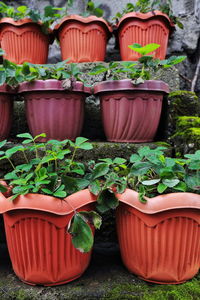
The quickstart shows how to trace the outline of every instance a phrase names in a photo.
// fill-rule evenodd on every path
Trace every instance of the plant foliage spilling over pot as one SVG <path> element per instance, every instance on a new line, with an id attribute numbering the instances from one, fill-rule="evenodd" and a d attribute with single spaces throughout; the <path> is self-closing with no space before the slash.
<path id="1" fill-rule="evenodd" d="M 70 62 L 85 62 L 104 61 L 106 52 L 106 48 L 107 40 L 111 37 L 112 29 L 106 21 L 102 17 L 103 11 L 100 7 L 96 7 L 93 1 L 83 1 L 84 12 L 80 15 L 72 15 L 64 17 L 59 24 L 56 25 L 54 29 L 55 34 L 60 42 L 62 59 L 64 60 L 70 57 Z M 71 1 L 71 5 L 74 3 Z"/>
<path id="2" fill-rule="evenodd" d="M 68 69 L 66 69 L 66 60 L 53 65 L 34 65 L 29 63 L 25 63 L 20 70 L 21 82 L 19 89 L 19 92 L 25 100 L 26 114 L 29 127 L 33 136 L 37 135 L 41 132 L 45 132 L 47 136 L 41 140 L 44 141 L 54 139 L 63 140 L 67 138 L 73 140 L 80 135 L 82 129 L 84 118 L 84 103 L 86 96 L 90 95 L 90 88 L 85 86 L 80 80 L 81 73 L 75 64 L 68 65 Z"/>
<path id="3" fill-rule="evenodd" d="M 26 61 L 28 62 L 41 64 L 46 62 L 48 57 L 48 53 L 49 43 L 52 43 L 54 38 L 50 29 L 51 24 L 59 18 L 61 18 L 65 12 L 65 8 L 61 8 L 50 6 L 50 5 L 45 7 L 43 13 L 41 13 L 36 9 L 32 9 L 26 6 L 20 6 L 16 8 L 9 6 L 2 2 L 0 2 L 0 14 L 1 18 L 0 23 L 0 40 L 1 46 L 5 52 L 5 58 L 15 63 L 20 64 Z"/>
<path id="4" fill-rule="evenodd" d="M 130 45 L 131 50 L 140 54 L 141 56 L 137 62 L 111 62 L 108 67 L 102 65 L 98 65 L 89 73 L 92 75 L 96 75 L 104 72 L 106 75 L 112 75 L 114 81 L 104 81 L 95 85 L 94 89 L 94 93 L 100 97 L 101 103 L 101 110 L 103 123 L 106 136 L 108 141 L 123 142 L 151 142 L 154 138 L 159 124 L 162 107 L 163 96 L 167 94 L 169 91 L 168 85 L 161 81 L 151 80 L 158 70 L 164 68 L 168 68 L 184 60 L 186 56 L 181 56 L 179 57 L 173 56 L 165 60 L 154 59 L 152 54 L 160 45 L 153 43 L 142 47 L 141 45 L 137 44 Z M 128 80 L 119 80 L 123 73 Z"/>
<path id="5" fill-rule="evenodd" d="M 174 284 L 181 283 L 193 277 L 199 271 L 200 263 L 200 246 L 198 237 L 200 233 L 200 178 L 199 174 L 200 168 L 200 152 L 199 150 L 192 154 L 185 155 L 185 159 L 178 159 L 165 156 L 162 148 L 157 148 L 152 150 L 147 147 L 143 147 L 135 154 L 131 155 L 128 176 L 126 176 L 127 184 L 131 189 L 127 189 L 123 194 L 118 194 L 117 197 L 121 203 L 117 211 L 117 228 L 122 258 L 124 263 L 130 272 L 134 273 L 145 280 L 157 283 Z"/>
<path id="6" fill-rule="evenodd" d="M 174 24 L 177 24 L 180 28 L 184 28 L 182 24 L 177 17 L 173 15 L 172 9 L 172 5 L 171 0 L 167 1 L 163 5 L 161 1 L 154 0 L 139 0 L 134 4 L 128 3 L 121 13 L 117 13 L 115 17 L 116 20 L 120 19 L 117 25 L 117 31 L 119 42 L 120 48 L 120 52 L 122 60 L 137 60 L 140 54 L 131 52 L 127 45 L 134 43 L 138 43 L 142 45 L 149 43 L 156 43 L 161 45 L 161 47 L 155 51 L 155 58 L 163 59 L 165 58 L 167 49 L 168 41 L 170 33 L 174 30 Z"/>
<path id="7" fill-rule="evenodd" d="M 38 138 L 45 136 L 45 134 L 41 134 L 34 138 L 28 133 L 18 135 L 19 138 L 23 138 L 22 144 L 5 150 L 6 140 L 0 143 L 1 150 L 0 155 L 0 160 L 8 160 L 13 169 L 3 177 L 12 188 L 12 196 L 7 199 L 1 195 L 1 206 L 4 217 L 8 246 L 11 259 L 14 270 L 19 278 L 28 283 L 35 284 L 52 285 L 61 284 L 73 280 L 81 275 L 85 270 L 89 264 L 93 242 L 94 228 L 99 228 L 101 224 L 101 218 L 93 209 L 96 197 L 91 194 L 87 188 L 90 182 L 86 177 L 87 172 L 86 167 L 82 163 L 75 161 L 76 152 L 79 150 L 83 151 L 92 149 L 92 146 L 86 138 L 78 137 L 75 142 L 68 140 L 62 141 L 52 140 L 45 143 L 35 144 Z M 16 165 L 13 162 L 13 157 L 16 153 L 24 155 L 24 163 Z M 5 193 L 5 187 L 1 185 L 1 191 Z M 18 249 L 17 253 L 14 249 Z"/>
<path id="8" fill-rule="evenodd" d="M 192 278 L 199 271 L 200 263 L 200 259 L 199 255 L 200 251 L 199 237 L 200 229 L 200 178 L 199 174 L 200 168 L 200 149 L 193 154 L 187 154 L 184 159 L 180 159 L 169 157 L 165 155 L 166 147 L 160 147 L 151 149 L 147 146 L 141 148 L 134 154 L 130 158 L 130 162 L 120 157 L 113 160 L 109 158 L 105 159 L 100 159 L 100 162 L 94 166 L 90 186 L 90 190 L 97 195 L 97 208 L 101 213 L 117 207 L 117 213 L 116 222 L 120 248 L 123 262 L 130 272 L 134 273 L 146 281 L 165 284 L 178 284 Z"/>

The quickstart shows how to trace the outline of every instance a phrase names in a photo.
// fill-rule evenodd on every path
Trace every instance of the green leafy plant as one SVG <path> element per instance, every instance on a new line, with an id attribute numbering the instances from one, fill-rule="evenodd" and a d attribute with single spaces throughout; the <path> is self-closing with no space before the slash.
<path id="1" fill-rule="evenodd" d="M 137 62 L 111 62 L 106 68 L 104 65 L 100 64 L 94 67 L 88 75 L 96 75 L 105 72 L 108 74 L 112 74 L 114 80 L 120 79 L 120 73 L 127 73 L 127 78 L 131 79 L 133 84 L 138 84 L 142 83 L 146 80 L 150 80 L 156 72 L 160 69 L 164 68 L 168 68 L 181 62 L 187 57 L 185 56 L 178 56 L 180 57 L 173 56 L 169 58 L 164 60 L 154 59 L 153 52 L 160 47 L 160 45 L 153 43 L 142 46 L 136 43 L 128 47 L 141 55 Z"/>
<path id="2" fill-rule="evenodd" d="M 75 161 L 75 155 L 78 150 L 85 151 L 92 149 L 92 144 L 88 142 L 88 139 L 81 137 L 76 138 L 75 142 L 68 140 L 61 141 L 51 140 L 46 143 L 36 143 L 38 139 L 45 136 L 45 134 L 41 134 L 33 138 L 29 133 L 18 134 L 18 138 L 23 138 L 22 144 L 3 150 L 6 145 L 6 141 L 0 142 L 0 160 L 5 160 L 9 162 L 12 170 L 5 174 L 4 179 L 12 188 L 12 195 L 11 200 L 14 201 L 18 196 L 30 193 L 37 193 L 49 195 L 62 199 L 74 193 L 87 187 L 90 183 L 86 176 L 86 169 L 83 163 Z M 91 248 L 93 244 L 93 237 L 92 230 L 89 224 L 93 225 L 97 228 L 99 228 L 101 224 L 101 217 L 95 212 L 78 212 L 74 210 L 74 215 L 68 230 L 72 235 L 72 241 L 75 247 L 84 252 L 88 252 Z M 24 163 L 16 165 L 13 162 L 13 156 L 17 153 L 21 153 L 24 158 Z M 4 187 L 0 184 L 1 191 Z"/>
<path id="3" fill-rule="evenodd" d="M 91 15 L 94 15 L 98 17 L 102 17 L 104 12 L 103 11 L 99 6 L 98 3 L 96 6 L 95 3 L 93 1 L 89 0 L 82 0 L 83 6 L 83 13 L 79 14 L 85 17 L 87 17 Z M 66 7 L 72 7 L 74 3 L 74 0 L 68 0 L 66 4 Z"/>
<path id="4" fill-rule="evenodd" d="M 117 157 L 114 159 L 107 158 L 103 159 L 99 159 L 99 161 L 96 165 L 94 161 L 89 162 L 89 167 L 91 171 L 87 177 L 90 182 L 89 188 L 92 193 L 97 196 L 97 205 L 96 207 L 102 214 L 110 209 L 115 209 L 118 205 L 118 200 L 115 195 L 115 192 L 123 193 L 127 186 L 128 165 L 126 159 Z"/>
<path id="5" fill-rule="evenodd" d="M 9 6 L 5 4 L 5 3 L 1 1 L 0 4 L 0 14 L 1 18 L 6 17 L 12 18 L 16 21 L 21 19 L 28 18 L 33 19 L 31 20 L 37 23 L 37 22 L 41 22 L 44 33 L 48 33 L 48 30 L 51 25 L 57 20 L 61 18 L 65 15 L 67 14 L 67 6 L 62 8 L 56 7 L 49 5 L 45 7 L 43 13 L 40 13 L 39 10 L 32 9 L 27 6 L 19 6 L 16 8 L 13 6 Z"/>
<path id="6" fill-rule="evenodd" d="M 128 182 L 129 186 L 138 192 L 140 201 L 144 202 L 148 201 L 143 196 L 153 197 L 159 194 L 175 192 L 191 192 L 200 193 L 200 179 L 199 175 L 200 167 L 200 151 L 197 150 L 195 154 L 190 154 L 184 156 L 190 159 L 181 159 L 173 158 L 165 156 L 164 151 L 167 148 L 159 147 L 155 149 L 151 149 L 148 147 L 144 147 L 139 149 L 137 153 L 132 155 L 130 159 L 131 164 Z"/>
<path id="7" fill-rule="evenodd" d="M 79 69 L 77 65 L 73 63 L 66 65 L 67 60 L 53 64 L 40 65 L 36 64 L 26 63 L 26 62 L 22 65 L 18 65 L 7 60 L 3 60 L 3 64 L 0 68 L 0 85 L 5 83 L 12 87 L 16 87 L 19 84 L 25 81 L 43 80 L 52 79 L 63 80 L 63 87 L 70 90 L 73 86 L 73 82 L 77 81 L 83 81 L 80 75 L 83 73 Z"/>
<path id="8" fill-rule="evenodd" d="M 138 0 L 135 4 L 131 3 L 127 3 L 127 4 L 120 14 L 120 12 L 117 12 L 117 13 L 113 19 L 118 21 L 121 18 L 126 14 L 132 12 L 137 12 L 146 13 L 151 11 L 158 10 L 164 13 L 169 16 L 169 17 L 173 23 L 178 25 L 179 28 L 183 29 L 183 25 L 180 21 L 179 18 L 174 15 L 172 9 L 172 1 L 170 0 L 166 0 L 164 4 L 161 1 L 157 0 Z"/>

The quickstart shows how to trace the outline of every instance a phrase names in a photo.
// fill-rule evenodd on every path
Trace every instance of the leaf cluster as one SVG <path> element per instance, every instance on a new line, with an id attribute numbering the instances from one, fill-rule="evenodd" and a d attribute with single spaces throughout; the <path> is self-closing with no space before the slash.
<path id="1" fill-rule="evenodd" d="M 65 82 L 65 87 L 68 83 L 68 88 L 71 88 L 72 82 L 77 80 L 82 81 L 80 77 L 81 73 L 77 65 L 73 63 L 66 65 L 67 60 L 53 64 L 49 64 L 43 65 L 28 63 L 26 62 L 22 65 L 18 65 L 14 63 L 7 60 L 3 60 L 3 64 L 0 68 L 0 85 L 3 85 L 5 83 L 12 87 L 16 87 L 19 84 L 25 81 L 43 80 L 52 79 L 63 80 L 67 80 L 70 82 Z"/>
<path id="2" fill-rule="evenodd" d="M 139 197 L 142 202 L 146 202 L 144 196 L 153 197 L 159 194 L 175 192 L 191 192 L 200 193 L 200 178 L 199 174 L 200 168 L 200 151 L 198 150 L 195 154 L 191 154 L 185 155 L 185 159 L 180 159 L 168 157 L 165 156 L 164 151 L 167 148 L 159 147 L 155 149 L 151 149 L 148 147 L 144 147 L 139 149 L 137 153 L 132 155 L 130 158 L 131 166 L 129 174 L 129 178 L 128 183 L 130 187 L 139 192 Z"/>
<path id="3" fill-rule="evenodd" d="M 120 79 L 120 73 L 126 73 L 128 78 L 132 79 L 132 83 L 136 85 L 142 83 L 146 80 L 150 80 L 155 73 L 160 69 L 169 68 L 183 61 L 187 56 L 171 56 L 170 58 L 162 60 L 154 59 L 153 52 L 160 47 L 160 45 L 153 43 L 142 46 L 136 43 L 132 45 L 129 45 L 129 48 L 138 53 L 140 57 L 137 62 L 111 62 L 107 67 L 100 64 L 93 68 L 89 75 L 96 75 L 105 72 L 112 75 L 114 80 Z"/>
<path id="4" fill-rule="evenodd" d="M 113 19 L 118 21 L 121 18 L 126 14 L 132 12 L 136 12 L 147 13 L 156 10 L 158 10 L 164 13 L 169 16 L 169 17 L 173 23 L 178 25 L 179 28 L 183 29 L 183 25 L 180 21 L 179 18 L 174 15 L 172 9 L 172 0 L 166 0 L 164 4 L 159 0 L 137 0 L 137 2 L 135 4 L 131 3 L 127 3 L 122 12 L 117 12 L 117 13 Z"/>
<path id="5" fill-rule="evenodd" d="M 43 12 L 41 13 L 36 9 L 32 9 L 27 6 L 23 5 L 24 6 L 19 6 L 16 8 L 13 6 L 6 5 L 4 2 L 0 1 L 0 18 L 7 17 L 14 19 L 15 21 L 20 20 L 25 18 L 29 18 L 33 20 L 32 21 L 37 23 L 41 21 L 42 25 L 43 32 L 47 34 L 50 27 L 53 23 L 67 14 L 67 6 L 63 7 L 64 8 L 54 7 L 50 5 L 49 5 L 45 7 L 44 8 Z"/>

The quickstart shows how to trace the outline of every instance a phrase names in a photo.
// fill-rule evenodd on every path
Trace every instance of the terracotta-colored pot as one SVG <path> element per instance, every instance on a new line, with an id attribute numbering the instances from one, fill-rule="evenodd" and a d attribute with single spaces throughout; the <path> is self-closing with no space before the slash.
<path id="1" fill-rule="evenodd" d="M 157 283 L 168 284 L 176 284 L 181 283 L 193 277 L 199 271 L 200 265 L 200 243 L 199 239 L 200 233 L 200 195 L 189 193 L 174 193 L 163 195 L 148 199 L 147 204 L 142 204 L 138 199 L 138 193 L 132 190 L 127 189 L 123 194 L 117 196 L 121 203 L 117 211 L 117 229 L 122 259 L 125 265 L 130 272 L 134 273 L 144 280 Z"/>
<path id="2" fill-rule="evenodd" d="M 60 24 L 56 25 L 54 31 L 56 35 L 60 42 L 62 58 L 63 60 L 70 59 L 70 62 L 85 62 L 104 61 L 105 56 L 106 52 L 106 46 L 108 38 L 110 37 L 112 32 L 112 28 L 108 24 L 103 18 L 99 18 L 95 16 L 90 16 L 86 18 L 78 15 L 71 15 L 64 18 L 63 19 Z"/>
<path id="3" fill-rule="evenodd" d="M 0 140 L 3 140 L 7 138 L 9 134 L 11 127 L 12 123 L 13 107 L 13 95 L 15 92 L 15 90 L 10 88 L 10 87 L 5 84 L 1 86 L 0 87 Z"/>
<path id="4" fill-rule="evenodd" d="M 155 58 L 164 59 L 166 55 L 167 47 L 168 43 L 169 35 L 174 29 L 174 24 L 170 20 L 168 16 L 159 11 L 153 11 L 147 13 L 133 12 L 129 13 L 122 17 L 117 25 L 117 32 L 119 40 L 121 59 L 127 61 L 137 60 L 141 56 L 134 51 L 127 47 L 134 43 L 138 43 L 143 46 L 150 43 L 156 43 L 161 46 L 155 52 Z"/>
<path id="5" fill-rule="evenodd" d="M 93 204 L 95 198 L 87 189 L 73 194 L 62 200 L 49 196 L 38 194 L 28 194 L 24 196 L 20 196 L 13 202 L 5 198 L 1 194 L 0 201 L 4 219 L 7 243 L 10 256 L 13 268 L 17 276 L 23 281 L 33 285 L 38 284 L 47 286 L 62 284 L 73 280 L 81 276 L 86 269 L 90 261 L 91 255 L 91 251 L 88 253 L 82 253 L 75 249 L 71 241 L 71 237 L 67 232 L 67 227 L 69 222 L 73 215 L 74 210 L 81 210 L 89 211 L 93 209 Z"/>
<path id="6" fill-rule="evenodd" d="M 104 129 L 108 141 L 121 142 L 149 142 L 153 140 L 159 124 L 162 106 L 162 102 L 164 94 L 168 93 L 169 89 L 167 84 L 161 81 L 145 81 L 145 83 L 138 85 L 133 85 L 130 80 L 121 80 L 117 81 L 107 81 L 97 84 L 94 88 L 94 93 L 99 95 L 101 103 L 101 110 Z"/>
<path id="7" fill-rule="evenodd" d="M 21 64 L 25 62 L 28 62 L 36 64 L 45 64 L 48 58 L 48 54 L 49 44 L 53 42 L 53 36 L 51 31 L 49 31 L 49 34 L 43 34 L 41 27 L 41 23 L 36 23 L 29 19 L 24 19 L 16 21 L 11 18 L 2 18 L 0 21 L 0 40 L 1 46 L 5 53 L 4 58 L 13 62 L 17 64 Z"/>
<path id="8" fill-rule="evenodd" d="M 51 139 L 63 140 L 67 138 L 73 140 L 80 135 L 82 129 L 84 118 L 84 103 L 86 96 L 90 94 L 90 88 L 84 86 L 82 82 L 73 83 L 73 87 L 71 91 L 65 90 L 62 86 L 62 81 L 54 80 L 39 80 L 32 82 L 25 82 L 20 85 L 19 92 L 24 97 L 25 101 L 26 116 L 31 134 L 35 136 L 41 133 L 46 133 L 46 138 L 41 139 L 42 142 Z"/>

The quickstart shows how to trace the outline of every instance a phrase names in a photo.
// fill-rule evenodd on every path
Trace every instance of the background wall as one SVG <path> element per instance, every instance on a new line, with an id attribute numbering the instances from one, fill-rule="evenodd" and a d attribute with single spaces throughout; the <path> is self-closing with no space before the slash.
<path id="1" fill-rule="evenodd" d="M 200 60 L 200 0 L 172 0 L 173 10 L 176 15 L 180 18 L 184 26 L 183 30 L 178 28 L 172 36 L 169 43 L 168 54 L 174 54 L 178 55 L 187 54 L 187 59 L 185 62 L 178 66 L 181 78 L 181 89 L 186 89 L 190 90 L 191 86 L 191 82 L 194 76 L 198 63 Z M 94 0 L 95 3 L 101 3 L 101 7 L 105 9 L 105 17 L 111 21 L 116 12 L 121 11 L 124 6 L 129 2 L 135 3 L 137 0 L 100 0 Z M 24 4 L 37 8 L 41 8 L 49 4 L 61 7 L 66 4 L 66 0 L 20 0 L 18 1 L 4 1 L 7 3 L 13 5 L 13 4 L 18 5 Z M 106 61 L 108 61 L 114 58 L 119 60 L 119 51 L 115 47 L 115 41 L 113 37 L 109 42 Z M 49 60 L 51 62 L 55 62 L 60 60 L 60 52 L 56 42 L 50 47 Z M 78 13 L 83 11 L 83 0 L 76 0 L 74 6 L 71 11 L 73 13 Z M 200 94 L 200 76 L 199 74 L 195 90 L 196 92 Z"/>

